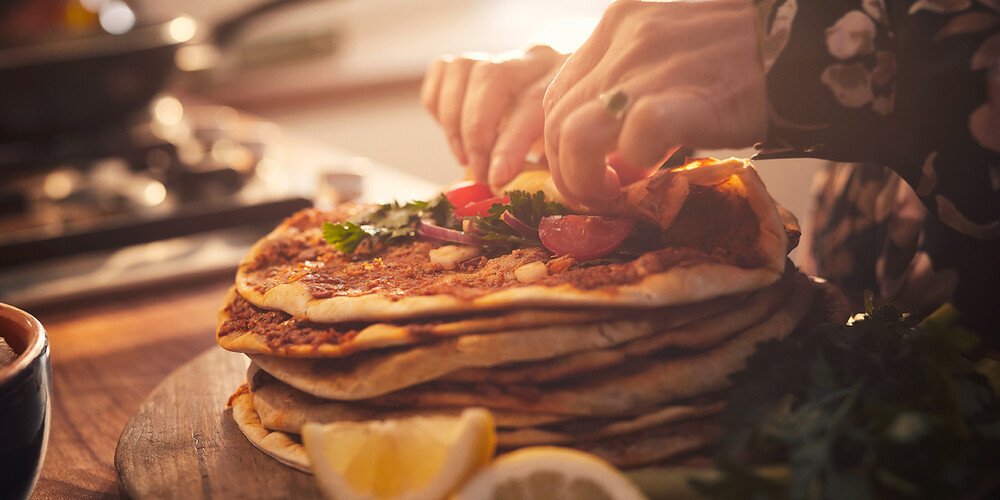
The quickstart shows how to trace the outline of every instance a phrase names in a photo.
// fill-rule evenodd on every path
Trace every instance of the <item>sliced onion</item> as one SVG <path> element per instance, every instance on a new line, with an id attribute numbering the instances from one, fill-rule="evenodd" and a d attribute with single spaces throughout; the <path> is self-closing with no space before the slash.
<path id="1" fill-rule="evenodd" d="M 538 231 L 534 229 L 518 219 L 508 210 L 503 212 L 500 217 L 504 222 L 519 233 L 530 238 L 534 238 L 538 237 Z"/>
<path id="2" fill-rule="evenodd" d="M 442 227 L 437 225 L 431 219 L 422 219 L 416 230 L 418 236 L 423 239 L 458 243 L 472 245 L 478 245 L 483 242 L 476 236 L 460 231 Z"/>

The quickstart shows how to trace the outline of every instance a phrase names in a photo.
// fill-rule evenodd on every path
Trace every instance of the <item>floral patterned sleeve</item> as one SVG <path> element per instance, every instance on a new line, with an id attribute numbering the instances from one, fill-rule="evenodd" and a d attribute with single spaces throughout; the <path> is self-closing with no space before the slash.
<path id="1" fill-rule="evenodd" d="M 927 208 L 948 226 L 975 239 L 1000 240 L 1000 0 L 755 0 L 770 103 L 770 132 L 760 157 L 810 156 L 832 160 L 877 162 L 890 168 L 911 185 Z"/>

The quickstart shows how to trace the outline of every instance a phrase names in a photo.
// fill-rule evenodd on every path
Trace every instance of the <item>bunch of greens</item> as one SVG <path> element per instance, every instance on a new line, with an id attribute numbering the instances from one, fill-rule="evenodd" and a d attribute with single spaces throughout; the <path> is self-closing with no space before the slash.
<path id="1" fill-rule="evenodd" d="M 325 241 L 341 252 L 352 253 L 363 243 L 368 243 L 370 251 L 378 244 L 390 244 L 415 235 L 418 224 L 423 220 L 428 220 L 441 227 L 456 230 L 462 230 L 462 224 L 454 214 L 454 206 L 442 195 L 432 201 L 412 201 L 401 205 L 397 202 L 380 205 L 377 209 L 354 220 L 341 223 L 324 223 L 322 228 Z M 562 204 L 546 201 L 542 190 L 532 195 L 522 191 L 511 191 L 509 203 L 494 203 L 485 216 L 466 217 L 477 227 L 476 236 L 485 241 L 510 243 L 519 246 L 537 246 L 541 244 L 537 237 L 531 238 L 517 231 L 501 219 L 503 213 L 508 212 L 525 224 L 536 230 L 543 217 L 570 213 Z"/>
<path id="2" fill-rule="evenodd" d="M 475 216 L 469 218 L 482 233 L 479 237 L 484 240 L 509 242 L 519 246 L 540 246 L 541 242 L 537 236 L 537 230 L 542 218 L 554 215 L 565 215 L 570 213 L 566 207 L 556 202 L 547 202 L 542 191 L 531 194 L 524 191 L 510 191 L 510 202 L 505 204 L 495 203 L 487 212 L 487 216 Z M 519 221 L 536 232 L 533 238 L 517 230 L 501 218 L 504 212 L 508 212 Z"/>
<path id="3" fill-rule="evenodd" d="M 704 495 L 715 498 L 764 499 L 974 498 L 996 488 L 1000 462 L 1000 404 L 994 377 L 987 378 L 983 373 L 997 374 L 997 363 L 987 359 L 975 364 L 963 357 L 979 340 L 972 333 L 953 326 L 957 315 L 948 305 L 918 324 L 892 306 L 873 307 L 869 304 L 866 315 L 849 325 L 823 325 L 810 332 L 762 344 L 748 360 L 746 369 L 733 377 L 734 387 L 723 421 L 729 429 L 716 460 L 722 475 L 717 481 L 696 481 L 693 485 Z M 783 474 L 759 465 L 788 464 Z"/>
<path id="4" fill-rule="evenodd" d="M 423 219 L 431 219 L 439 226 L 453 228 L 458 225 L 451 204 L 443 194 L 431 201 L 411 201 L 404 204 L 394 202 L 381 205 L 375 210 L 361 216 L 356 220 L 339 223 L 325 222 L 322 227 L 323 235 L 326 242 L 344 253 L 353 253 L 361 243 L 367 243 L 370 250 L 374 250 L 377 244 L 388 244 L 400 239 L 414 236 L 417 224 Z"/>

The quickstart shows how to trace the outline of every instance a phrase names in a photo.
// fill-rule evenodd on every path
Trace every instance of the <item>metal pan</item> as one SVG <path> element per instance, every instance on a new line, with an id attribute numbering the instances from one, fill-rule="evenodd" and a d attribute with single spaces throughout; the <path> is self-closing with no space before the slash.
<path id="1" fill-rule="evenodd" d="M 75 39 L 60 40 L 0 50 L 0 142 L 22 141 L 72 132 L 88 127 L 99 127 L 122 121 L 127 115 L 144 105 L 161 89 L 174 69 L 174 55 L 178 46 L 190 37 L 190 33 L 178 33 L 177 22 L 194 23 L 186 18 L 178 18 L 167 22 L 136 28 L 122 35 L 96 35 Z"/>

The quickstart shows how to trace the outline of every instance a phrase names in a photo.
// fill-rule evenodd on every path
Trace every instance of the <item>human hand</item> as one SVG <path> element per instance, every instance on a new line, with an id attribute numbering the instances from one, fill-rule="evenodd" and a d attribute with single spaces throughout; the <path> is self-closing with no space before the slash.
<path id="1" fill-rule="evenodd" d="M 484 55 L 468 55 L 460 57 L 445 57 L 434 62 L 425 77 L 421 91 L 421 102 L 443 128 L 454 156 L 462 164 L 468 166 L 475 180 L 497 187 L 505 184 L 519 173 L 532 144 L 542 138 L 543 128 L 542 99 L 546 88 L 566 56 L 547 46 L 536 46 L 524 52 L 492 58 Z"/>
<path id="2" fill-rule="evenodd" d="M 651 174 L 678 146 L 698 148 L 746 147 L 765 138 L 767 130 L 765 81 L 756 39 L 754 10 L 750 0 L 652 2 L 619 1 L 609 6 L 591 37 L 563 64 L 544 96 L 545 129 L 544 136 L 548 163 L 558 190 L 570 201 L 599 208 L 617 194 L 622 186 Z"/>

